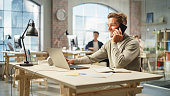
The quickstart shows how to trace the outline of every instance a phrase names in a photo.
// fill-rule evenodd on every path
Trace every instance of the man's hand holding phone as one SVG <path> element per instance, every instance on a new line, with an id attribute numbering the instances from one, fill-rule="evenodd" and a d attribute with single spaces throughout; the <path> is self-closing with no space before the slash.
<path id="1" fill-rule="evenodd" d="M 122 32 L 120 27 L 119 29 L 115 29 L 113 33 L 112 41 L 115 43 L 120 42 L 123 38 Z"/>

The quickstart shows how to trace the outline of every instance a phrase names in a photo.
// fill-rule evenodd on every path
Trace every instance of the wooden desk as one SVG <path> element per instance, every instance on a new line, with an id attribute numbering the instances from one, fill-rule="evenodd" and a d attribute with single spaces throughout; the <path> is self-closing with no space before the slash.
<path id="1" fill-rule="evenodd" d="M 55 80 L 56 82 L 60 83 L 60 89 L 61 89 L 60 93 L 61 95 L 59 96 L 113 96 L 114 93 L 114 96 L 135 96 L 135 94 L 140 93 L 142 89 L 143 88 L 139 88 L 136 84 L 136 82 L 148 81 L 149 80 L 154 80 L 162 78 L 162 76 L 160 75 L 151 74 L 147 73 L 139 72 L 132 71 L 131 73 L 114 73 L 110 76 L 106 78 L 99 78 L 87 76 L 81 76 L 83 75 L 75 76 L 66 76 L 69 72 L 88 73 L 97 73 L 91 68 L 102 68 L 102 66 L 90 65 L 89 64 L 90 69 L 76 70 L 70 70 L 70 71 L 59 68 L 52 66 L 48 66 L 48 64 L 35 65 L 30 67 L 25 67 L 17 65 L 16 64 L 18 63 L 10 63 L 11 66 L 13 66 L 17 67 L 20 71 L 20 84 L 24 86 L 20 86 L 20 96 L 29 96 L 30 80 L 31 77 L 35 75 L 36 75 L 44 77 Z M 28 76 L 23 72 L 26 71 L 29 73 L 32 73 L 32 76 L 28 75 Z M 119 86 L 119 84 L 126 84 L 129 86 Z"/>
<path id="2" fill-rule="evenodd" d="M 12 57 L 17 57 L 15 58 L 16 62 L 20 62 L 23 61 L 24 57 L 25 57 L 25 53 L 24 52 L 20 52 L 8 51 L 0 51 L 5 54 L 4 56 L 5 60 L 5 64 L 3 70 L 4 68 L 2 75 L 2 80 L 4 80 L 4 75 L 5 77 L 5 81 L 8 82 L 8 78 L 9 64 L 9 58 Z M 31 52 L 31 55 L 36 55 L 37 59 L 40 60 L 47 58 L 47 52 Z"/>
<path id="3" fill-rule="evenodd" d="M 0 52 L 4 53 L 5 63 L 4 67 L 3 70 L 4 68 L 2 75 L 2 79 L 3 81 L 5 76 L 5 81 L 8 82 L 8 78 L 9 64 L 9 58 L 11 57 L 15 57 L 15 61 L 18 62 L 24 61 L 23 60 L 25 57 L 25 53 L 24 52 L 20 52 L 8 51 L 2 51 Z M 74 58 L 82 53 L 85 53 L 86 55 L 94 53 L 93 51 L 75 51 L 63 50 L 64 55 L 67 56 L 73 56 L 73 58 Z M 47 58 L 48 57 L 48 53 L 46 52 L 42 52 L 38 51 L 40 52 L 31 52 L 31 55 L 36 55 L 37 60 L 43 60 Z"/>
<path id="4" fill-rule="evenodd" d="M 93 51 L 79 51 L 81 50 L 74 51 L 66 50 L 62 50 L 62 51 L 65 57 L 66 56 L 73 56 L 73 58 L 77 58 L 75 57 L 80 56 L 80 54 L 90 55 L 91 54 L 95 52 Z"/>
<path id="5" fill-rule="evenodd" d="M 142 57 L 142 62 L 141 67 L 142 65 L 141 69 L 142 67 L 142 72 L 145 72 L 147 70 L 144 70 L 145 64 L 145 62 L 144 62 L 146 58 L 148 67 L 149 70 L 147 71 L 152 72 L 152 69 L 150 63 L 149 58 L 155 58 L 156 56 L 156 54 L 151 53 L 153 54 L 149 53 L 141 53 L 140 56 L 141 59 Z"/>

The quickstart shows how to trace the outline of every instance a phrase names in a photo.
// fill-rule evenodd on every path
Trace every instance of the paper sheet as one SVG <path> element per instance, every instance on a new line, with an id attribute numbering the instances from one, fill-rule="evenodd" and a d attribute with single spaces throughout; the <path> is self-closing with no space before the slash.
<path id="1" fill-rule="evenodd" d="M 112 75 L 114 73 L 83 73 L 83 75 L 81 75 L 82 73 L 79 74 L 82 76 L 92 77 L 99 78 L 106 78 Z"/>
<path id="2" fill-rule="evenodd" d="M 112 69 L 108 67 L 105 67 L 101 68 L 91 68 L 95 71 L 101 73 L 111 72 L 118 73 L 131 73 L 131 71 L 121 68 L 120 69 L 116 68 L 112 68 Z"/>

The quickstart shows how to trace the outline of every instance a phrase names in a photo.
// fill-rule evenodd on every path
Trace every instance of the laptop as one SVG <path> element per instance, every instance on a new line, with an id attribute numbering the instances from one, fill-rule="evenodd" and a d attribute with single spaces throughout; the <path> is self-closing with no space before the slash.
<path id="1" fill-rule="evenodd" d="M 57 67 L 66 69 L 70 70 L 75 69 L 88 69 L 89 67 L 82 66 L 76 65 L 72 65 L 68 64 L 68 63 L 65 58 L 63 54 L 61 49 L 54 48 L 50 48 L 46 51 L 48 51 L 49 55 L 50 56 L 52 60 L 54 65 Z"/>

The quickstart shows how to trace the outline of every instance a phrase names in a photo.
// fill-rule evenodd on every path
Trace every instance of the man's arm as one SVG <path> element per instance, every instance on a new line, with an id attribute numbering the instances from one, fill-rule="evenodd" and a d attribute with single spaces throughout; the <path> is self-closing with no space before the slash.
<path id="1" fill-rule="evenodd" d="M 137 57 L 139 56 L 140 49 L 139 48 L 139 43 L 137 41 L 133 40 L 129 42 L 127 43 L 129 44 L 125 45 L 125 48 L 123 52 L 121 53 L 118 48 L 116 43 L 111 42 L 113 43 L 113 46 L 111 50 L 112 50 L 112 57 L 110 57 L 116 61 L 114 62 L 117 68 L 123 68 L 129 64 L 131 62 Z"/>
<path id="2" fill-rule="evenodd" d="M 100 49 L 91 55 L 85 56 L 81 58 L 74 59 L 72 63 L 77 64 L 89 64 L 97 62 L 103 60 L 107 58 L 107 52 L 104 45 L 103 47 L 102 45 L 101 49 Z"/>

